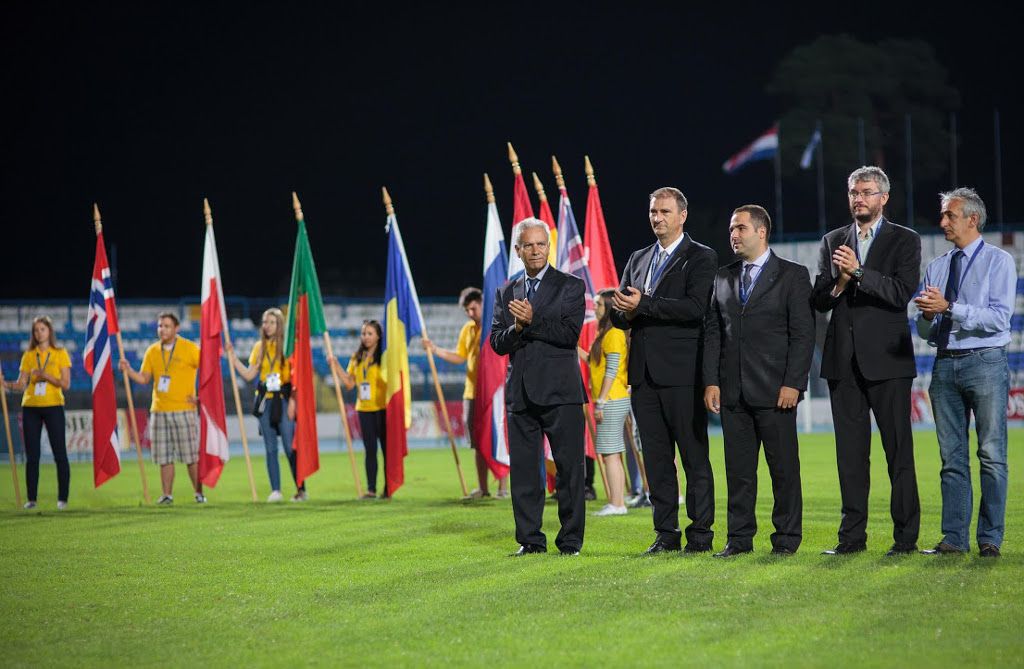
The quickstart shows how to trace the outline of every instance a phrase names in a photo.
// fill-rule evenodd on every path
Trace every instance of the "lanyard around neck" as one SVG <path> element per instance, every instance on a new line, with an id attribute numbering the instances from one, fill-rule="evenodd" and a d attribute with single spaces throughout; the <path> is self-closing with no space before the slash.
<path id="1" fill-rule="evenodd" d="M 176 347 L 177 341 L 177 337 L 176 337 L 170 351 L 170 355 L 165 358 L 163 344 L 161 343 L 160 349 L 161 357 L 163 364 L 165 374 L 167 374 L 170 365 L 173 359 L 173 357 Z"/>

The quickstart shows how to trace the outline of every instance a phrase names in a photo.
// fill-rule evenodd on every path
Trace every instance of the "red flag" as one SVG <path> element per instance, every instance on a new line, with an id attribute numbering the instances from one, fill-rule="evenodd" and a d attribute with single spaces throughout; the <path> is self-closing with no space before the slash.
<path id="1" fill-rule="evenodd" d="M 297 299 L 293 307 L 288 310 L 290 319 L 294 310 L 295 324 L 294 355 L 291 360 L 292 378 L 293 387 L 297 398 L 297 410 L 295 432 L 293 443 L 297 456 L 297 478 L 300 486 L 304 483 L 307 477 L 319 470 L 318 441 L 314 387 L 314 375 L 311 350 L 308 295 L 303 292 Z"/>
<path id="2" fill-rule="evenodd" d="M 585 156 L 585 163 L 589 188 L 585 219 L 584 239 L 583 243 L 589 267 L 594 290 L 599 291 L 609 288 L 618 288 L 619 280 L 609 240 L 596 180 L 589 158 Z"/>
<path id="3" fill-rule="evenodd" d="M 198 393 L 200 417 L 199 479 L 205 485 L 214 487 L 218 481 L 225 463 L 229 458 L 229 446 L 226 431 L 226 414 L 223 380 L 221 370 L 222 334 L 226 329 L 226 314 L 224 310 L 223 295 L 213 228 L 212 224 L 208 224 L 204 252 L 201 297 L 199 389 Z"/>
<path id="4" fill-rule="evenodd" d="M 92 381 L 94 487 L 98 487 L 120 472 L 116 399 L 112 368 L 112 349 L 110 338 L 119 332 L 112 284 L 102 231 L 98 229 L 94 266 L 91 283 L 87 323 L 87 338 L 83 354 L 83 364 Z"/>

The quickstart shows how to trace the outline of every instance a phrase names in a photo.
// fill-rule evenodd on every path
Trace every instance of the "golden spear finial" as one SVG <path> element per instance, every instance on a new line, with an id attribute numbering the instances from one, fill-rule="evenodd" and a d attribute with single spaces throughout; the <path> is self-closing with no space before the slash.
<path id="1" fill-rule="evenodd" d="M 514 175 L 515 174 L 521 174 L 521 168 L 519 163 L 518 157 L 512 145 L 509 141 L 507 144 L 508 148 L 508 153 L 509 161 L 511 162 Z"/>
<path id="2" fill-rule="evenodd" d="M 492 184 L 487 173 L 484 173 L 483 177 L 484 181 L 484 188 L 488 204 L 492 204 L 495 203 L 495 198 Z"/>
<path id="3" fill-rule="evenodd" d="M 546 202 L 547 200 L 546 194 L 542 184 L 536 172 L 532 172 L 535 189 L 541 202 Z"/>
<path id="4" fill-rule="evenodd" d="M 203 202 L 203 211 L 206 225 L 212 225 L 213 221 L 212 216 L 212 211 L 207 198 L 204 197 Z"/>
<path id="5" fill-rule="evenodd" d="M 585 155 L 585 170 L 588 186 L 596 186 L 596 181 L 593 167 L 589 158 L 589 156 Z"/>
<path id="6" fill-rule="evenodd" d="M 100 213 L 98 207 L 98 206 L 95 202 L 93 205 L 93 215 L 95 230 L 97 237 L 102 231 L 102 226 Z"/>
<path id="7" fill-rule="evenodd" d="M 394 215 L 395 211 L 391 198 L 388 192 L 386 187 L 382 187 L 383 201 L 385 206 L 386 212 L 388 216 Z"/>
<path id="8" fill-rule="evenodd" d="M 556 184 L 560 190 L 565 188 L 565 185 L 563 177 L 561 168 L 555 156 L 552 156 L 552 167 L 556 180 Z"/>
<path id="9" fill-rule="evenodd" d="M 304 216 L 301 207 L 301 205 L 296 193 L 293 191 L 292 193 L 293 207 L 297 221 L 304 221 Z"/>

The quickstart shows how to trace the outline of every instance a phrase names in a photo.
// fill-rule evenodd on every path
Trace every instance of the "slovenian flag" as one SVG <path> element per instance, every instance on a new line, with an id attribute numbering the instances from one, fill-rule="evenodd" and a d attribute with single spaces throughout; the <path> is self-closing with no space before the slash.
<path id="1" fill-rule="evenodd" d="M 774 157 L 778 150 L 778 122 L 757 138 L 747 146 L 731 157 L 723 165 L 723 171 L 728 174 L 732 174 L 748 163 L 761 160 L 766 160 Z"/>
<path id="2" fill-rule="evenodd" d="M 488 204 L 483 261 L 483 306 L 481 320 L 480 350 L 473 407 L 472 426 L 478 446 L 491 472 L 499 479 L 508 475 L 510 462 L 508 447 L 504 390 L 507 364 L 507 356 L 499 356 L 488 343 L 490 334 L 496 295 L 499 288 L 505 284 L 508 272 L 506 260 L 506 247 L 496 205 L 493 201 Z"/>
<path id="3" fill-rule="evenodd" d="M 215 238 L 212 224 L 207 224 L 203 260 L 203 271 L 201 295 L 199 388 L 198 393 L 200 416 L 199 478 L 203 484 L 211 487 L 215 486 L 229 457 L 229 444 L 226 432 L 226 413 L 223 378 L 221 368 L 222 334 L 226 332 L 227 322 Z"/>
<path id="4" fill-rule="evenodd" d="M 381 371 L 386 381 L 386 438 L 385 442 L 387 494 L 392 497 L 404 482 L 404 458 L 407 454 L 407 431 L 411 425 L 411 388 L 409 376 L 408 345 L 411 338 L 422 334 L 423 318 L 395 213 L 388 213 L 386 230 L 389 234 L 385 294 L 385 313 L 383 321 L 383 343 Z"/>
<path id="5" fill-rule="evenodd" d="M 116 398 L 112 366 L 112 349 L 110 337 L 116 336 L 119 330 L 110 270 L 106 255 L 102 231 L 98 229 L 94 266 L 92 275 L 86 329 L 87 337 L 83 354 L 83 364 L 86 372 L 90 375 L 92 387 L 94 487 L 98 487 L 118 473 L 120 469 Z"/>

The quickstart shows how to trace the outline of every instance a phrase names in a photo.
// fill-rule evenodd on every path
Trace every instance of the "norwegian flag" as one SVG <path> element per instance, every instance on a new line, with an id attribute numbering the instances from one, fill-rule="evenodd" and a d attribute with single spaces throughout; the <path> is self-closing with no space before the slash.
<path id="1" fill-rule="evenodd" d="M 83 357 L 83 365 L 92 382 L 94 486 L 98 487 L 118 473 L 120 469 L 116 398 L 112 366 L 112 349 L 110 338 L 119 332 L 113 288 L 101 230 L 97 235 L 95 259 L 91 282 L 86 331 L 87 335 Z"/>

